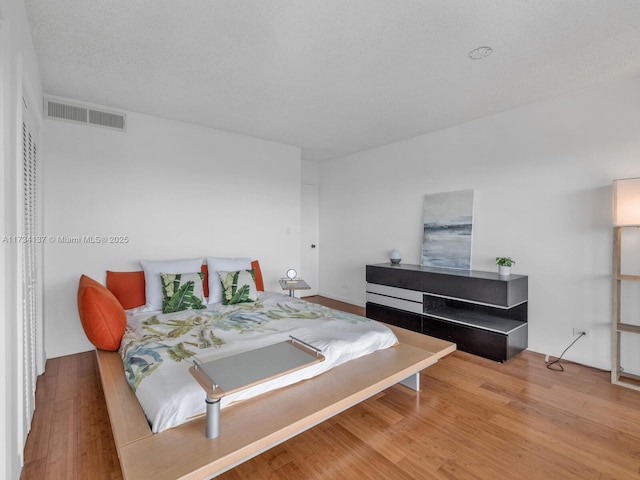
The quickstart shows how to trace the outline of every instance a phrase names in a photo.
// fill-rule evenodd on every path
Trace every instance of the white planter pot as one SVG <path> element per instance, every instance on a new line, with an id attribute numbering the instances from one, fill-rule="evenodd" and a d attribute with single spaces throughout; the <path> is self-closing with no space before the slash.
<path id="1" fill-rule="evenodd" d="M 511 267 L 498 265 L 498 272 L 500 276 L 509 276 Z"/>

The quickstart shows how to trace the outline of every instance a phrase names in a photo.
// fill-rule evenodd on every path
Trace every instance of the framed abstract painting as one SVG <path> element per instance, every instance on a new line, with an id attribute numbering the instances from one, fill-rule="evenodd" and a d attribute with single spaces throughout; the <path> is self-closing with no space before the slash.
<path id="1" fill-rule="evenodd" d="M 423 237 L 421 261 L 423 266 L 467 269 L 471 268 L 474 194 L 473 190 L 457 191 L 425 195 L 424 201 L 423 228 Z"/>

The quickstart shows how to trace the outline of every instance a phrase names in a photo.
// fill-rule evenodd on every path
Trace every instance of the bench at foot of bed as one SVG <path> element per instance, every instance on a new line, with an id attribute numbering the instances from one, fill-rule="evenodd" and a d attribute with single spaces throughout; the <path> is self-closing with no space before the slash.
<path id="1" fill-rule="evenodd" d="M 225 434 L 212 440 L 205 437 L 206 420 L 204 416 L 158 434 L 151 433 L 141 408 L 125 379 L 121 359 L 117 352 L 97 351 L 103 387 L 124 479 L 152 478 L 156 480 L 169 479 L 199 479 L 213 477 L 265 451 L 397 383 L 409 384 L 412 388 L 419 389 L 419 372 L 455 350 L 455 344 L 389 325 L 400 342 L 394 347 L 378 351 L 338 366 L 314 378 L 226 407 L 221 413 L 220 428 Z"/>

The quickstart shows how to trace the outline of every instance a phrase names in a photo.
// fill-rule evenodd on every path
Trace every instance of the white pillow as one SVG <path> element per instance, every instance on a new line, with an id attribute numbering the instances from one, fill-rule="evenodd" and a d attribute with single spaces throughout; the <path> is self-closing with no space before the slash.
<path id="1" fill-rule="evenodd" d="M 209 304 L 222 302 L 222 288 L 219 274 L 217 273 L 220 271 L 230 271 L 247 270 L 251 269 L 251 258 L 225 258 L 207 257 L 206 260 L 208 268 L 208 273 L 209 293 L 208 302 Z"/>
<path id="2" fill-rule="evenodd" d="M 203 261 L 202 256 L 201 258 L 179 260 L 159 261 L 139 260 L 144 272 L 145 280 L 145 289 L 146 303 L 143 311 L 161 311 L 163 298 L 160 273 L 175 274 L 200 272 Z"/>

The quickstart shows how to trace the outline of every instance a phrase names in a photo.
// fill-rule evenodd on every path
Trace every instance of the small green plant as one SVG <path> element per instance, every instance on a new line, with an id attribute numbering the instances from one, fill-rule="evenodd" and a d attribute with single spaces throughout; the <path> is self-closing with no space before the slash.
<path id="1" fill-rule="evenodd" d="M 503 266 L 510 267 L 517 262 L 514 261 L 514 260 L 509 257 L 496 257 L 496 264 L 499 266 Z"/>

